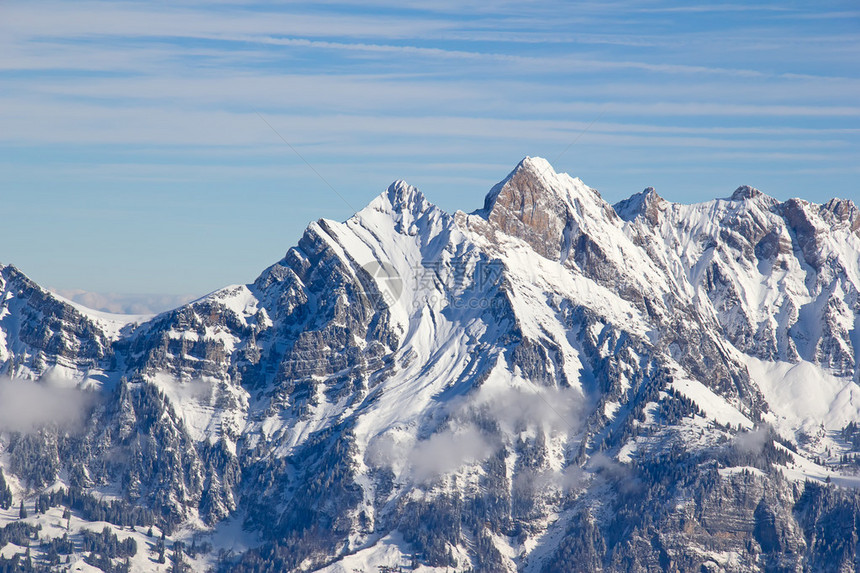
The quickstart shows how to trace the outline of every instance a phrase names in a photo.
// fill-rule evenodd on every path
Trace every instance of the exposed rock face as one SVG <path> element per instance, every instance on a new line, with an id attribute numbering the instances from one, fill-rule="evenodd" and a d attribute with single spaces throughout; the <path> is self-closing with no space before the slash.
<path id="1" fill-rule="evenodd" d="M 650 188 L 612 207 L 595 191 L 537 158 L 527 158 L 486 197 L 484 208 L 471 214 L 443 212 L 405 182 L 396 182 L 354 217 L 342 223 L 321 220 L 311 224 L 299 242 L 251 284 L 230 287 L 150 319 L 124 320 L 92 314 L 43 291 L 10 266 L 1 269 L 0 358 L 5 373 L 47 382 L 57 376 L 88 390 L 83 427 L 48 425 L 28 434 L 0 429 L 0 464 L 19 498 L 25 486 L 39 492 L 53 485 L 71 488 L 100 518 L 160 524 L 176 538 L 232 518 L 254 534 L 256 546 L 241 555 L 221 556 L 225 570 L 367 570 L 403 564 L 482 571 L 756 571 L 853 570 L 859 561 L 860 498 L 852 489 L 855 451 L 860 443 L 855 328 L 860 302 L 860 217 L 852 202 L 835 200 L 820 206 L 796 200 L 781 203 L 748 186 L 740 187 L 727 199 L 689 206 L 667 202 Z M 111 508 L 98 501 L 104 493 L 119 498 Z M 195 565 L 217 565 L 215 552 Z M 151 511 L 135 515 L 123 502 Z"/>
<path id="2" fill-rule="evenodd" d="M 733 193 L 730 200 L 737 201 L 741 201 L 749 199 L 755 199 L 764 195 L 761 191 L 748 185 L 744 185 L 737 188 Z"/>
<path id="3" fill-rule="evenodd" d="M 487 197 L 484 208 L 487 217 L 493 227 L 502 233 L 522 239 L 532 247 L 538 254 L 553 260 L 560 260 L 563 251 L 570 248 L 564 244 L 565 239 L 570 233 L 574 223 L 568 199 L 547 186 L 543 177 L 549 166 L 527 157 L 505 180 L 494 188 Z"/>
<path id="4" fill-rule="evenodd" d="M 660 220 L 660 213 L 668 207 L 668 203 L 659 195 L 653 187 L 648 187 L 643 191 L 615 205 L 615 209 L 619 216 L 625 220 L 629 221 L 641 216 L 652 225 L 657 225 Z"/>
<path id="5" fill-rule="evenodd" d="M 54 366 L 76 370 L 99 369 L 109 367 L 113 354 L 109 337 L 97 323 L 70 305 L 66 304 L 35 284 L 13 266 L 0 267 L 0 329 L 6 344 L 0 345 L 0 372 L 13 376 L 32 374 L 39 375 Z"/>
<path id="6" fill-rule="evenodd" d="M 667 272 L 697 295 L 698 311 L 718 318 L 722 333 L 736 347 L 751 355 L 767 360 L 795 361 L 802 359 L 821 364 L 841 376 L 857 376 L 851 338 L 857 306 L 857 283 L 849 277 L 856 260 L 855 214 L 848 202 L 830 201 L 827 205 L 817 206 L 794 198 L 782 204 L 750 187 L 740 187 L 729 201 L 717 201 L 699 206 L 672 205 L 664 210 L 667 225 L 657 226 L 647 217 L 629 209 L 628 204 L 619 204 L 619 208 L 633 215 L 628 225 L 641 244 L 652 253 L 660 253 L 656 258 Z"/>

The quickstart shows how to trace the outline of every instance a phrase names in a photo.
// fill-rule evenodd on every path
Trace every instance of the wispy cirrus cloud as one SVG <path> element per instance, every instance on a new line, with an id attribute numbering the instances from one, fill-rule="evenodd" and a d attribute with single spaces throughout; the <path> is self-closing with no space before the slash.
<path id="1" fill-rule="evenodd" d="M 648 8 L 638 8 L 637 11 L 644 13 L 703 13 L 726 12 L 796 12 L 797 9 L 789 6 L 774 4 L 737 4 L 723 3 L 707 4 L 706 3 L 695 5 L 679 5 Z"/>
<path id="2" fill-rule="evenodd" d="M 343 217 L 318 196 L 304 194 L 298 210 L 294 190 L 316 189 L 320 183 L 255 114 L 260 112 L 356 205 L 362 204 L 397 176 L 436 187 L 425 191 L 445 206 L 472 208 L 486 189 L 524 155 L 544 155 L 618 199 L 670 174 L 685 191 L 679 200 L 702 200 L 714 192 L 710 184 L 697 183 L 691 173 L 737 170 L 737 178 L 763 173 L 772 194 L 851 193 L 860 137 L 860 43 L 851 11 L 836 1 L 810 6 L 769 2 L 690 5 L 676 2 L 435 2 L 325 0 L 317 3 L 287 2 L 264 6 L 243 2 L 7 2 L 0 5 L 0 146 L 5 152 L 7 206 L 22 212 L 37 212 L 25 199 L 35 195 L 57 212 L 53 219 L 12 220 L 0 230 L 0 241 L 15 252 L 0 255 L 62 287 L 120 291 L 120 278 L 107 286 L 81 269 L 77 280 L 50 275 L 59 263 L 39 241 L 21 241 L 27 235 L 96 246 L 71 250 L 66 270 L 92 268 L 101 248 L 112 253 L 117 275 L 128 275 L 125 291 L 139 291 L 133 262 L 123 254 L 150 252 L 182 268 L 183 249 L 154 251 L 123 232 L 121 223 L 104 223 L 114 233 L 106 247 L 99 227 L 87 228 L 61 216 L 108 196 L 114 222 L 149 213 L 164 245 L 192 241 L 214 261 L 220 238 L 188 234 L 187 227 L 198 210 L 211 228 L 233 228 L 237 212 L 255 220 L 254 230 L 289 228 L 293 238 L 301 232 L 309 208 L 321 216 Z M 171 292 L 203 292 L 236 280 L 236 266 L 211 264 L 206 270 L 154 275 L 144 290 L 154 291 L 157 279 Z M 263 268 L 277 246 L 247 253 L 247 268 Z M 267 208 L 248 207 L 241 197 L 257 188 L 266 190 Z M 147 202 L 147 192 L 176 201 Z M 455 203 L 466 194 L 477 196 L 464 205 Z M 188 210 L 180 216 L 168 210 L 178 205 Z M 286 223 L 277 206 L 290 210 Z M 827 185 L 811 175 L 818 168 Z M 575 147 L 562 153 L 585 130 Z"/>

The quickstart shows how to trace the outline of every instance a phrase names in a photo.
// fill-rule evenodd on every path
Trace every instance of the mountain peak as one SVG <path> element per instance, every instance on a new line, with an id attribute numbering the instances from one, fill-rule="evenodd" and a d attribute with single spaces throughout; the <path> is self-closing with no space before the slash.
<path id="1" fill-rule="evenodd" d="M 386 225 L 393 220 L 395 232 L 407 234 L 415 234 L 419 232 L 419 228 L 427 224 L 426 221 L 447 216 L 444 212 L 429 201 L 419 189 L 401 180 L 396 180 L 384 191 L 353 217 L 349 221 L 365 226 Z"/>
<path id="2" fill-rule="evenodd" d="M 548 173 L 555 175 L 558 175 L 549 161 L 544 158 L 537 156 L 533 157 L 527 156 L 521 160 L 516 169 L 526 169 L 531 171 L 540 175 Z"/>
<path id="3" fill-rule="evenodd" d="M 525 157 L 508 176 L 491 189 L 486 198 L 482 215 L 496 228 L 505 234 L 521 238 L 531 245 L 539 254 L 550 259 L 559 260 L 561 256 L 561 238 L 570 216 L 570 202 L 566 192 L 553 182 L 558 176 L 547 161 L 541 158 Z"/>
<path id="4" fill-rule="evenodd" d="M 570 199 L 570 194 L 568 188 L 572 182 L 575 186 L 588 189 L 579 178 L 572 178 L 565 174 L 558 174 L 545 158 L 525 156 L 505 178 L 493 187 L 485 198 L 483 214 L 489 216 L 503 190 L 512 186 L 512 182 L 522 183 L 527 181 L 532 189 L 546 195 L 552 195 L 566 201 Z"/>
<path id="5" fill-rule="evenodd" d="M 577 218 L 597 220 L 614 214 L 596 191 L 586 186 L 580 179 L 557 173 L 546 159 L 538 157 L 525 157 L 508 176 L 492 188 L 485 200 L 483 209 L 475 213 L 486 220 L 497 230 L 507 235 L 517 237 L 529 243 L 536 252 L 552 260 L 560 260 L 565 233 Z"/>
<path id="6" fill-rule="evenodd" d="M 742 185 L 735 190 L 731 196 L 731 200 L 736 201 L 740 201 L 748 199 L 754 199 L 765 195 L 759 190 L 755 188 L 748 185 Z"/>
<path id="7" fill-rule="evenodd" d="M 390 205 L 397 213 L 406 210 L 411 211 L 422 210 L 427 201 L 422 192 L 417 188 L 409 184 L 403 180 L 396 180 L 383 192 L 381 196 L 385 197 Z"/>
<path id="8" fill-rule="evenodd" d="M 403 180 L 396 180 L 387 187 L 384 191 L 368 204 L 367 208 L 361 212 L 369 210 L 397 215 L 408 213 L 418 216 L 429 208 L 431 204 L 420 190 Z"/>
<path id="9" fill-rule="evenodd" d="M 658 220 L 660 211 L 662 211 L 667 203 L 656 191 L 653 187 L 648 187 L 639 193 L 633 195 L 629 198 L 618 203 L 614 207 L 615 212 L 623 219 L 627 221 L 631 221 L 641 215 L 652 224 L 656 224 Z"/>
<path id="10" fill-rule="evenodd" d="M 842 199 L 834 198 L 821 205 L 820 212 L 823 218 L 829 222 L 834 227 L 848 226 L 852 232 L 857 233 L 860 231 L 860 211 L 853 201 Z"/>

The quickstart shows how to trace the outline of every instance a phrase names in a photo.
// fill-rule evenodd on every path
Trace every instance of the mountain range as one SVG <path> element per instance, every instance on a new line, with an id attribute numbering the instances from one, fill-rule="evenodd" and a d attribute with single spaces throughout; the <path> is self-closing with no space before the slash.
<path id="1" fill-rule="evenodd" d="M 860 368 L 860 210 L 849 200 L 781 202 L 749 186 L 740 187 L 727 198 L 691 205 L 668 202 L 650 188 L 612 206 L 579 179 L 557 173 L 543 158 L 526 158 L 471 212 L 446 213 L 405 182 L 397 181 L 349 220 L 312 222 L 296 245 L 251 284 L 231 286 L 157 316 L 112 315 L 88 309 L 36 285 L 12 265 L 0 268 L 0 479 L 0 570 L 215 571 L 477 571 L 854 571 L 860 567 Z"/>

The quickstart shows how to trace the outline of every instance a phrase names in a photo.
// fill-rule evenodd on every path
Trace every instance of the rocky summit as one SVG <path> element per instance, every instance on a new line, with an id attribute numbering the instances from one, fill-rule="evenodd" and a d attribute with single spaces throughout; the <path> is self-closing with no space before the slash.
<path id="1" fill-rule="evenodd" d="M 544 159 L 526 158 L 488 194 L 481 210 L 448 214 L 403 181 L 395 183 L 349 220 L 312 222 L 298 243 L 251 284 L 231 286 L 159 316 L 111 315 L 90 310 L 42 289 L 11 265 L 0 269 L 0 571 L 398 571 L 564 572 L 569 571 L 854 571 L 860 568 L 860 372 L 858 368 L 860 301 L 860 212 L 852 202 L 835 199 L 820 206 L 798 199 L 781 202 L 745 185 L 722 199 L 694 205 L 671 203 L 649 188 L 613 206 L 578 179 L 556 172 Z"/>

